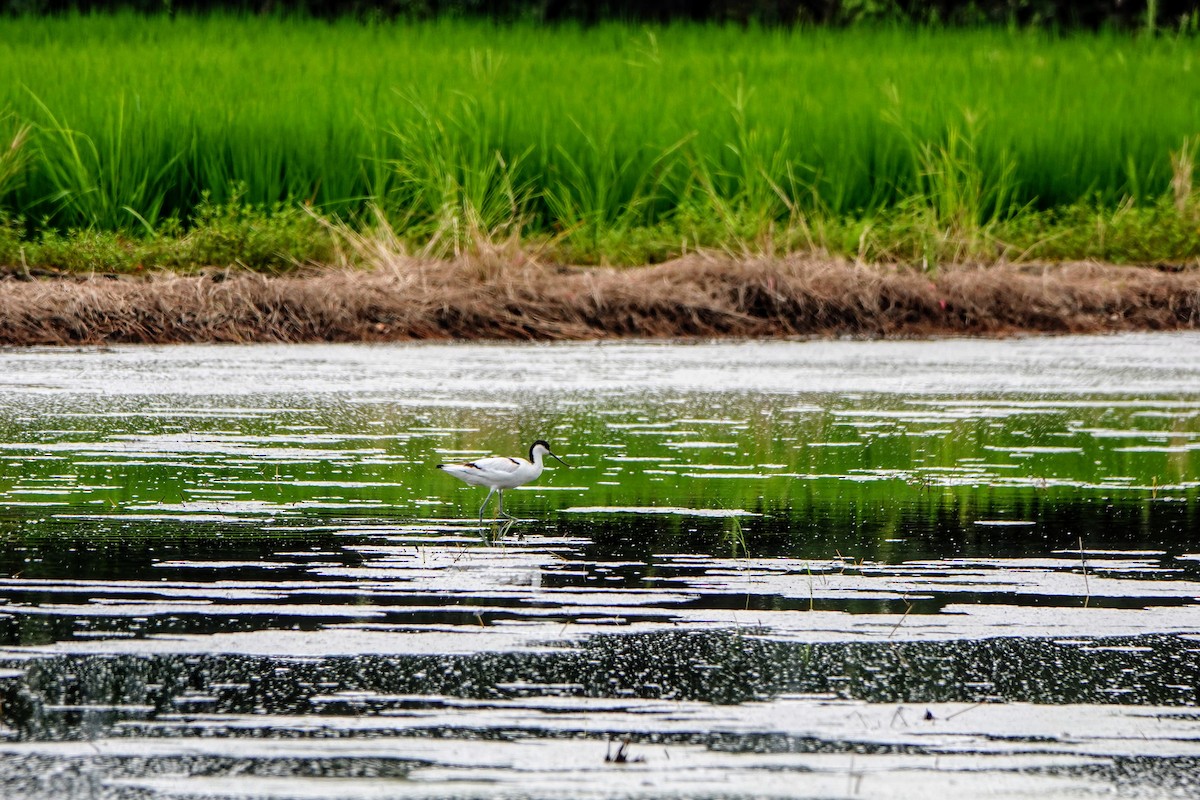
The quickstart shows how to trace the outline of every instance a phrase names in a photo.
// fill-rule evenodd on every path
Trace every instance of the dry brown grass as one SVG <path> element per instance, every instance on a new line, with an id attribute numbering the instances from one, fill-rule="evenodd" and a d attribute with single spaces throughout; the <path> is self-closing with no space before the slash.
<path id="1" fill-rule="evenodd" d="M 914 271 L 817 257 L 741 258 L 724 255 L 696 255 L 661 265 L 634 269 L 582 269 L 548 265 L 504 247 L 448 262 L 396 256 L 370 270 L 334 269 L 281 278 L 233 272 L 187 277 L 166 274 L 140 278 L 0 280 L 0 343 L 20 345 L 98 343 L 373 341 L 420 339 L 582 339 L 624 337 L 799 336 L 806 335 L 916 336 L 944 334 L 1004 335 L 1020 332 L 1095 332 L 1192 328 L 1200 326 L 1200 271 L 1173 272 L 1092 264 L 947 268 L 932 276 Z"/>

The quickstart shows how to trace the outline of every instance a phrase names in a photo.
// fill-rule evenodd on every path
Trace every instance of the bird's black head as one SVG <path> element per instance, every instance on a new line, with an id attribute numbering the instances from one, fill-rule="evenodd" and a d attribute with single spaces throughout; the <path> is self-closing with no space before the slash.
<path id="1" fill-rule="evenodd" d="M 570 466 L 564 461 L 551 451 L 549 443 L 545 440 L 539 439 L 532 444 L 530 448 L 530 459 L 531 461 L 535 460 L 535 451 L 540 446 L 544 449 L 546 453 L 557 460 L 565 466 Z"/>

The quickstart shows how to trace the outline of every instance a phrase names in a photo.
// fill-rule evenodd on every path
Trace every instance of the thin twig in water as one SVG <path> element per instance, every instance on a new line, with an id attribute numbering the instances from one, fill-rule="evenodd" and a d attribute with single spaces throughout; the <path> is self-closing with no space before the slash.
<path id="1" fill-rule="evenodd" d="M 913 604 L 906 598 L 901 598 L 906 605 L 906 611 L 890 632 L 888 638 L 892 638 L 896 632 L 902 625 L 913 608 Z"/>
<path id="2" fill-rule="evenodd" d="M 1087 608 L 1090 601 L 1090 589 L 1088 581 L 1088 577 L 1087 568 L 1082 541 L 1081 535 L 1078 540 L 1080 557 L 1082 568 L 1085 587 L 1085 598 L 1084 607 Z"/>
<path id="3" fill-rule="evenodd" d="M 855 770 L 854 754 L 851 754 L 850 766 L 848 774 L 848 793 L 851 795 L 857 795 L 860 789 L 864 774 L 860 771 Z"/>
<path id="4" fill-rule="evenodd" d="M 948 721 L 959 715 L 976 709 L 983 705 L 987 704 L 987 701 L 980 701 L 971 706 L 965 708 L 946 716 L 945 719 Z"/>

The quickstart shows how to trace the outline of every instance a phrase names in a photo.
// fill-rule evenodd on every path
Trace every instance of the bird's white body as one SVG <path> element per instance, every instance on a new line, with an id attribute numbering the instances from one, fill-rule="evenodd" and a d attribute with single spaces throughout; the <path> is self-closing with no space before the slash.
<path id="1" fill-rule="evenodd" d="M 481 526 L 484 511 L 493 493 L 499 493 L 498 516 L 508 517 L 510 525 L 513 518 L 503 512 L 503 491 L 521 486 L 540 477 L 544 468 L 544 456 L 549 455 L 566 465 L 558 456 L 551 452 L 549 445 L 542 439 L 531 445 L 529 459 L 509 457 L 490 457 L 457 464 L 439 464 L 438 468 L 472 486 L 489 486 L 489 492 L 480 509 L 480 522 Z"/>
<path id="2" fill-rule="evenodd" d="M 439 466 L 442 470 L 474 486 L 487 486 L 498 490 L 515 488 L 535 480 L 542 474 L 544 466 L 542 453 L 538 451 L 533 462 L 523 458 L 499 457 L 490 457 L 460 464 L 447 464 Z"/>

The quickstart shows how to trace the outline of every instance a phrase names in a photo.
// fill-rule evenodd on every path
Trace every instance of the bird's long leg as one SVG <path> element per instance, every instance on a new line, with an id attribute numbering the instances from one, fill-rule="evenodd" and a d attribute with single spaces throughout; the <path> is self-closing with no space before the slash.
<path id="1" fill-rule="evenodd" d="M 516 521 L 518 518 L 510 514 L 506 513 L 503 509 L 503 494 L 501 489 L 500 492 L 500 501 L 499 514 L 507 519 Z"/>
<path id="2" fill-rule="evenodd" d="M 498 490 L 494 487 L 489 490 L 489 492 L 480 508 L 479 515 L 479 524 L 481 528 L 483 525 L 483 515 L 487 505 L 493 494 Z"/>
<path id="3" fill-rule="evenodd" d="M 496 530 L 496 541 L 502 542 L 504 538 L 517 519 L 503 510 L 503 489 L 498 490 L 499 497 L 496 521 L 499 527 Z"/>

